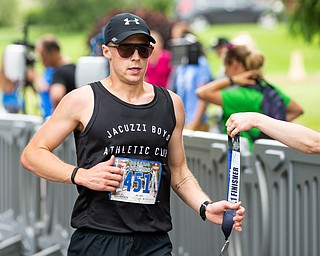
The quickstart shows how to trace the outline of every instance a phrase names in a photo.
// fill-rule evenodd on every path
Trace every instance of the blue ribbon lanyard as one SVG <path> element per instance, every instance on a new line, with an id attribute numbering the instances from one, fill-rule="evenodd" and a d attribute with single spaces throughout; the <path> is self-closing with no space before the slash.
<path id="1" fill-rule="evenodd" d="M 240 136 L 238 133 L 234 138 L 228 137 L 228 182 L 227 201 L 235 203 L 239 202 L 240 180 Z M 231 233 L 233 225 L 233 218 L 237 212 L 234 210 L 227 209 L 224 214 L 223 220 L 221 228 L 225 237 L 225 242 L 221 250 L 220 256 L 227 250 L 229 243 L 228 239 Z"/>

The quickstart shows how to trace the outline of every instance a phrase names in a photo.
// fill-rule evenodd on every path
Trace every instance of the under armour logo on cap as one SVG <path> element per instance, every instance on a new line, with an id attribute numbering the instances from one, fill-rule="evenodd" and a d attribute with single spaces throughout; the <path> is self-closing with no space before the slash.
<path id="1" fill-rule="evenodd" d="M 148 26 L 144 20 L 138 16 L 130 13 L 122 13 L 114 16 L 110 19 L 105 28 L 104 35 L 104 43 L 107 45 L 110 41 L 115 44 L 119 44 L 128 37 L 137 34 L 142 34 L 147 36 L 149 42 L 156 43 L 155 39 L 150 35 L 150 30 Z"/>
<path id="2" fill-rule="evenodd" d="M 125 20 L 124 18 L 125 24 L 126 25 L 130 25 L 130 22 L 135 22 L 135 24 L 140 24 L 139 21 L 140 20 L 136 18 L 133 20 L 129 20 L 127 17 Z"/>

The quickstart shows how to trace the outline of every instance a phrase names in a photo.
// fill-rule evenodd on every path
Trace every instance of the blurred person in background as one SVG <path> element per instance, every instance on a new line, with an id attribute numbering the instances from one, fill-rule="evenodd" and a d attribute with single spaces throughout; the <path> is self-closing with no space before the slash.
<path id="1" fill-rule="evenodd" d="M 228 49 L 228 45 L 230 45 L 230 43 L 228 39 L 224 37 L 218 37 L 212 44 L 212 48 L 218 57 L 221 61 L 221 64 L 217 73 L 217 78 L 219 78 L 224 77 L 225 73 L 224 58 L 226 53 Z"/>
<path id="2" fill-rule="evenodd" d="M 45 67 L 42 74 L 35 72 L 33 78 L 33 83 L 34 83 L 40 97 L 40 102 L 41 114 L 44 119 L 45 119 L 50 116 L 51 116 L 53 109 L 51 100 L 49 92 L 50 88 L 50 84 L 52 83 L 52 78 L 54 70 L 54 68 L 52 67 Z"/>
<path id="3" fill-rule="evenodd" d="M 185 129 L 204 131 L 209 131 L 209 127 L 208 116 L 206 112 L 207 108 L 207 103 L 204 101 L 199 99 L 196 94 L 196 89 L 213 80 L 213 77 L 210 66 L 202 49 L 202 45 L 191 31 L 187 23 L 183 22 L 177 22 L 172 29 L 172 42 L 182 39 L 192 43 L 192 47 L 187 48 L 192 49 L 192 53 L 187 53 L 190 55 L 187 63 L 181 63 L 175 66 L 170 81 L 170 88 L 176 92 L 182 99 L 184 105 L 186 116 Z M 171 51 L 175 51 L 175 47 L 172 47 Z"/>
<path id="4" fill-rule="evenodd" d="M 249 49 L 243 45 L 233 45 L 227 52 L 224 60 L 225 66 L 225 77 L 211 82 L 196 90 L 199 98 L 207 102 L 222 106 L 223 114 L 221 118 L 220 127 L 222 133 L 227 133 L 226 127 L 224 125 L 231 114 L 239 112 L 262 112 L 262 107 L 263 93 L 249 87 L 261 83 L 264 79 L 262 74 L 262 70 L 264 63 L 264 57 L 260 51 Z M 280 95 L 286 107 L 286 120 L 291 121 L 304 113 L 301 106 L 287 95 L 277 88 L 275 87 L 276 90 Z M 240 134 L 248 139 L 251 151 L 253 148 L 253 142 L 258 139 L 261 132 L 257 129 L 253 129 Z"/>
<path id="5" fill-rule="evenodd" d="M 40 98 L 36 89 L 34 85 L 34 80 L 36 72 L 33 66 L 27 66 L 25 73 L 25 79 L 22 80 L 12 81 L 6 76 L 5 72 L 5 68 L 3 65 L 0 70 L 0 88 L 2 92 L 2 104 L 5 112 L 10 113 L 14 113 L 36 115 L 41 115 L 40 104 Z"/>
<path id="6" fill-rule="evenodd" d="M 154 30 L 151 30 L 151 35 L 155 38 L 156 42 L 154 45 L 154 49 L 152 54 L 149 58 L 148 61 L 148 65 L 146 71 L 146 78 L 145 76 L 146 81 L 152 84 L 163 87 L 163 88 L 167 88 L 168 84 L 168 80 L 172 69 L 170 61 L 171 61 L 171 52 L 165 49 L 164 48 L 164 43 L 163 38 L 160 33 Z"/>
<path id="7" fill-rule="evenodd" d="M 45 90 L 49 89 L 49 94 L 53 109 L 56 107 L 62 98 L 62 97 L 76 88 L 75 83 L 75 64 L 71 63 L 69 59 L 62 55 L 59 42 L 57 38 L 53 35 L 44 35 L 38 42 L 36 46 L 36 50 L 45 68 L 53 68 L 51 84 L 50 84 L 49 88 L 42 88 Z"/>
<path id="8" fill-rule="evenodd" d="M 18 89 L 18 83 L 16 83 L 12 81 L 5 76 L 4 66 L 1 66 L 0 73 L 0 86 L 2 94 L 2 104 L 5 111 L 9 113 L 17 113 L 20 111 L 21 107 L 21 102 Z"/>
<path id="9" fill-rule="evenodd" d="M 175 23 L 174 24 L 171 29 L 171 39 L 177 39 L 181 38 L 187 34 L 192 32 L 189 31 L 191 31 L 189 23 L 185 21 L 179 21 Z"/>

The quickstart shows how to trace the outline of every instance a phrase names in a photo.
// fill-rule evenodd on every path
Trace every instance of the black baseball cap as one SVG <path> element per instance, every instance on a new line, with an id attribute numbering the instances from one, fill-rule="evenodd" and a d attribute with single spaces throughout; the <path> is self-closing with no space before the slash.
<path id="1" fill-rule="evenodd" d="M 104 43 L 107 45 L 110 41 L 114 44 L 119 44 L 128 37 L 132 35 L 139 34 L 143 34 L 147 36 L 150 42 L 156 43 L 155 39 L 150 35 L 150 30 L 148 26 L 144 20 L 140 17 L 136 15 L 129 13 L 122 13 L 114 16 L 109 20 L 105 28 L 104 33 Z"/>

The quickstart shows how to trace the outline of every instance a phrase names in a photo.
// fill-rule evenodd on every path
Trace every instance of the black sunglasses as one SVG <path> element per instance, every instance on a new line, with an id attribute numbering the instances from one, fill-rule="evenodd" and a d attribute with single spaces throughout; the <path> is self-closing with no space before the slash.
<path id="1" fill-rule="evenodd" d="M 152 53 L 154 48 L 152 45 L 146 44 L 124 44 L 126 43 L 115 46 L 112 46 L 108 45 L 108 47 L 117 48 L 118 54 L 123 58 L 127 58 L 133 55 L 136 49 L 138 50 L 138 54 L 143 58 L 148 58 Z"/>

